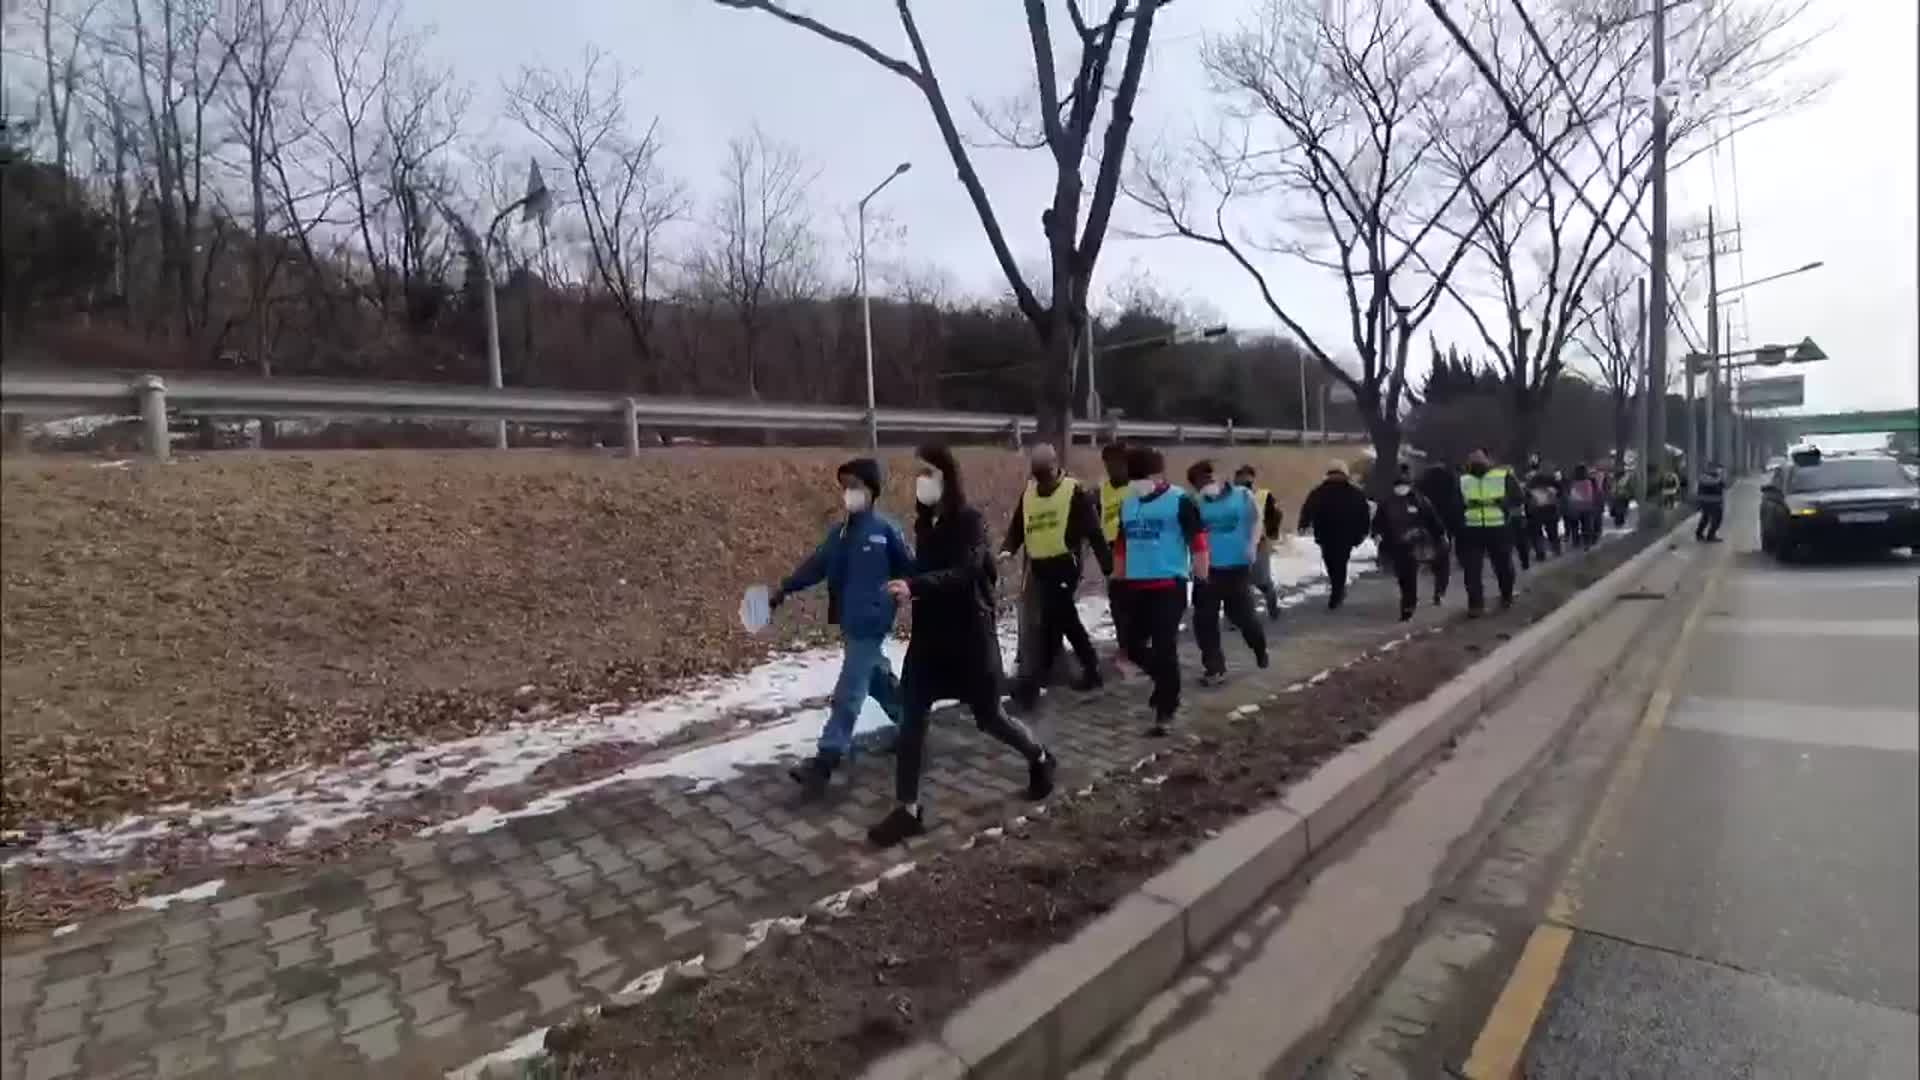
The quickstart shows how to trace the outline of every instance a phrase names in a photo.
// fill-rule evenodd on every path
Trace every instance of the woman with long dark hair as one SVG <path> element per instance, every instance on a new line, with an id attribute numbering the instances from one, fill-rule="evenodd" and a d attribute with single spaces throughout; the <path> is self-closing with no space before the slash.
<path id="1" fill-rule="evenodd" d="M 878 846 L 891 846 L 926 831 L 919 794 L 929 713 L 935 700 L 956 699 L 970 708 L 979 729 L 1018 750 L 1029 764 L 1028 798 L 1043 799 L 1052 791 L 1056 760 L 1022 723 L 1008 716 L 1001 706 L 1002 660 L 998 638 L 993 554 L 983 516 L 967 503 L 959 467 L 949 448 L 935 444 L 917 450 L 915 492 L 917 505 L 914 568 L 910 577 L 887 584 L 896 599 L 912 599 L 912 628 L 902 673 L 900 726 L 896 744 L 896 807 L 869 831 L 869 839 Z"/>

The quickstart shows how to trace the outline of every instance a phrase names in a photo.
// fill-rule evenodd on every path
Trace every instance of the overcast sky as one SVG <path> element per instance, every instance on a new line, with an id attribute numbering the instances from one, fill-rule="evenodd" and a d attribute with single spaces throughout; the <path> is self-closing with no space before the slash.
<path id="1" fill-rule="evenodd" d="M 434 47 L 477 92 L 470 120 L 509 141 L 518 135 L 500 120 L 500 86 L 521 64 L 573 65 L 589 43 L 608 50 L 636 72 L 630 103 L 636 117 L 660 115 L 670 168 L 710 197 L 727 140 L 754 125 L 802 149 L 820 168 L 814 194 L 829 243 L 840 245 L 839 214 L 903 159 L 916 165 L 878 200 L 905 226 L 913 259 L 942 264 L 969 293 L 997 293 L 1005 287 L 921 97 L 910 85 L 851 53 L 759 13 L 734 11 L 704 0 L 402 0 L 407 19 L 437 27 Z M 1916 15 L 1912 0 L 1813 0 L 1814 16 L 1833 27 L 1802 62 L 1838 76 L 1821 102 L 1743 133 L 1728 152 L 1701 159 L 1674 180 L 1674 220 L 1701 217 L 1712 202 L 1721 221 L 1740 220 L 1745 250 L 1721 263 L 1722 282 L 1756 278 L 1820 258 L 1825 269 L 1749 290 L 1736 320 L 1736 345 L 1815 338 L 1833 359 L 1806 372 L 1808 407 L 1830 409 L 1910 406 L 1916 403 L 1920 345 L 1916 340 Z M 1017 7 L 1002 0 L 925 0 L 915 7 L 952 101 L 1001 98 L 1031 86 L 1029 53 Z M 1184 139 L 1210 104 L 1195 56 L 1204 33 L 1231 28 L 1257 0 L 1180 0 L 1161 17 L 1134 140 Z M 1261 332 L 1278 326 L 1246 278 L 1222 254 L 1182 242 L 1114 238 L 1102 254 L 1095 295 L 1142 266 L 1165 288 L 1216 309 L 1237 329 Z M 1038 218 L 1051 184 L 1040 155 L 996 149 L 975 154 L 1010 238 L 1027 265 L 1042 265 Z M 1301 298 L 1309 329 L 1343 341 L 1344 308 L 1327 273 L 1275 258 L 1267 261 L 1282 295 Z M 888 0 L 795 0 L 797 6 L 900 52 L 904 47 Z M 1465 318 L 1448 311 L 1429 326 L 1467 347 L 1478 340 Z M 1119 224 L 1143 219 L 1123 206 Z M 1701 296 L 1693 325 L 1706 324 Z"/>

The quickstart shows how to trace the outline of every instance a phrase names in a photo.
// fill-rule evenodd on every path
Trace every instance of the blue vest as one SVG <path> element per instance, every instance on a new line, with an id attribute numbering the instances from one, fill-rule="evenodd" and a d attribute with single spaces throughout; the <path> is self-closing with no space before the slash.
<path id="1" fill-rule="evenodd" d="M 1199 508 L 1208 536 L 1210 564 L 1215 567 L 1230 569 L 1247 566 L 1247 549 L 1252 538 L 1254 511 L 1251 504 L 1252 494 L 1243 488 L 1231 487 L 1218 498 L 1200 497 Z"/>
<path id="2" fill-rule="evenodd" d="M 1130 495 L 1122 505 L 1120 526 L 1125 539 L 1124 558 L 1124 580 L 1187 579 L 1190 575 L 1190 552 L 1179 522 L 1179 508 L 1184 492 L 1178 486 L 1172 486 L 1149 501 Z"/>

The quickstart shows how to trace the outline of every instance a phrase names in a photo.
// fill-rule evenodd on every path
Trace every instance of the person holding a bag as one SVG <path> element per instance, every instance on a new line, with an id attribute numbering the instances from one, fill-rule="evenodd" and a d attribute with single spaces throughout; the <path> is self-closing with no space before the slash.
<path id="1" fill-rule="evenodd" d="M 926 831 L 920 793 L 928 720 L 935 701 L 956 699 L 970 708 L 978 729 L 1018 751 L 1028 764 L 1027 798 L 1043 799 L 1054 789 L 1055 759 L 1024 724 L 1006 714 L 1000 701 L 1003 665 L 997 631 L 995 560 L 983 515 L 967 503 L 957 462 L 948 447 L 930 444 L 917 450 L 915 553 L 910 571 L 886 583 L 886 592 L 895 602 L 912 602 L 912 628 L 902 672 L 899 734 L 896 743 L 896 806 L 867 832 L 870 842 L 879 847 L 890 847 Z"/>
<path id="2" fill-rule="evenodd" d="M 1435 550 L 1443 541 L 1447 527 L 1440 514 L 1430 501 L 1414 487 L 1409 472 L 1403 469 L 1391 489 L 1375 509 L 1370 528 L 1382 560 L 1391 565 L 1400 589 L 1400 621 L 1410 620 L 1418 604 L 1418 578 L 1420 565 L 1433 561 Z"/>

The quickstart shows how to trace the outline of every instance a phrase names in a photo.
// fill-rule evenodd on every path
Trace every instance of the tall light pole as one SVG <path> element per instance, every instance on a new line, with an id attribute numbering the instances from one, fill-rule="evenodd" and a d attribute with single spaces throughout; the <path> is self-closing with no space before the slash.
<path id="1" fill-rule="evenodd" d="M 489 385 L 496 390 L 503 388 L 503 382 L 495 279 L 491 254 L 499 226 L 515 211 L 521 212 L 524 220 L 538 216 L 544 218 L 551 205 L 551 196 L 534 162 L 530 169 L 528 186 L 525 194 L 504 208 L 492 218 L 484 233 L 476 234 L 466 220 L 449 206 L 435 198 L 436 204 L 459 236 L 470 257 L 478 263 L 483 276 L 483 312 L 485 324 Z M 495 448 L 507 449 L 507 427 L 505 419 L 495 421 Z"/>
<path id="2" fill-rule="evenodd" d="M 1732 383 L 1732 367 L 1728 366 L 1724 380 L 1721 372 L 1722 353 L 1732 345 L 1728 337 L 1719 333 L 1721 323 L 1717 316 L 1721 298 L 1747 288 L 1808 272 L 1825 266 L 1823 261 L 1816 260 L 1796 268 L 1722 288 L 1718 286 L 1714 271 L 1715 253 L 1712 247 L 1714 231 L 1712 213 L 1709 209 L 1708 227 L 1709 245 L 1708 339 L 1707 356 L 1721 358 L 1709 366 L 1707 376 L 1706 442 L 1702 455 L 1716 458 L 1726 465 L 1732 458 L 1733 413 L 1737 410 Z M 1716 438 L 1716 414 L 1722 405 L 1723 394 L 1728 411 Z"/>
<path id="3" fill-rule="evenodd" d="M 1644 456 L 1650 460 L 1655 452 L 1664 457 L 1666 442 L 1666 422 L 1664 402 L 1667 366 L 1668 287 L 1666 271 L 1668 215 L 1667 178 L 1668 109 L 1663 85 L 1666 78 L 1665 0 L 1654 0 L 1652 7 L 1652 141 L 1650 171 L 1652 192 L 1650 269 L 1652 292 L 1647 324 L 1649 353 L 1648 391 L 1660 393 L 1660 400 L 1650 415 Z M 1642 513 L 1642 527 L 1658 528 L 1661 515 L 1657 512 Z M 1651 505 L 1645 485 L 1640 492 L 1644 509 Z"/>
<path id="4" fill-rule="evenodd" d="M 863 328 L 865 371 L 867 440 L 869 449 L 877 449 L 878 444 L 874 370 L 867 265 L 865 218 L 867 204 L 895 179 L 911 169 L 911 163 L 902 161 L 893 171 L 858 202 L 858 272 Z"/>

